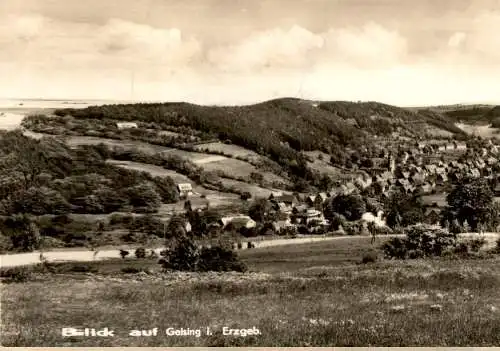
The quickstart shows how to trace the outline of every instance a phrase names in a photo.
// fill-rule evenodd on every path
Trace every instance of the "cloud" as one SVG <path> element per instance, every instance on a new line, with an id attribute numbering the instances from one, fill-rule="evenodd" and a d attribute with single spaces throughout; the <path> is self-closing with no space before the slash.
<path id="1" fill-rule="evenodd" d="M 404 59 L 407 52 L 407 40 L 398 33 L 387 29 L 375 23 L 371 22 L 360 28 L 349 29 L 351 28 L 331 29 L 324 35 L 326 39 L 327 59 L 334 59 L 337 61 L 348 62 L 352 65 L 356 65 L 364 67 L 368 67 L 385 66 L 395 64 Z"/>
<path id="2" fill-rule="evenodd" d="M 184 39 L 181 32 L 178 28 L 156 28 L 143 24 L 139 24 L 118 19 L 111 19 L 105 26 L 100 29 L 98 41 L 99 50 L 102 55 L 119 56 L 133 58 L 136 62 L 149 61 L 153 64 L 162 65 L 186 65 L 201 52 L 201 46 L 199 42 L 194 39 Z"/>
<path id="3" fill-rule="evenodd" d="M 54 98 L 69 97 L 121 99 L 184 100 L 202 103 L 247 103 L 282 96 L 295 96 L 314 99 L 377 100 L 390 103 L 415 105 L 419 104 L 485 99 L 493 99 L 500 86 L 493 77 L 500 75 L 500 35 L 500 14 L 485 13 L 466 21 L 467 26 L 450 28 L 436 43 L 434 51 L 414 53 L 408 49 L 416 42 L 427 38 L 370 21 L 360 26 L 335 26 L 313 30 L 306 25 L 273 26 L 235 35 L 239 27 L 219 27 L 219 40 L 211 41 L 202 35 L 191 35 L 188 27 L 168 25 L 161 26 L 112 18 L 100 23 L 69 22 L 39 15 L 11 15 L 0 19 L 0 73 L 4 79 L 0 85 L 0 95 Z"/>
<path id="4" fill-rule="evenodd" d="M 311 56 L 324 46 L 324 39 L 319 35 L 313 33 L 299 26 L 294 26 L 287 30 L 280 28 L 257 32 L 235 44 L 214 48 L 208 52 L 208 60 L 215 67 L 223 71 L 238 72 L 254 72 L 266 68 L 285 68 L 302 67 L 308 64 Z"/>
<path id="5" fill-rule="evenodd" d="M 448 46 L 452 48 L 457 48 L 461 46 L 463 44 L 467 37 L 467 34 L 466 34 L 462 32 L 456 32 L 449 38 L 448 42 Z"/>

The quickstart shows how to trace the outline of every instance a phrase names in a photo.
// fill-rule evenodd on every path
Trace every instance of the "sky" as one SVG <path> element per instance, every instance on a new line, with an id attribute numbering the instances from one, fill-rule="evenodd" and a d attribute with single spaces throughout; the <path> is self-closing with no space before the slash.
<path id="1" fill-rule="evenodd" d="M 462 103 L 500 103 L 500 0 L 154 0 L 0 0 L 0 98 L 93 99 L 148 101 L 185 101 L 202 104 L 246 104 L 282 97 L 294 97 L 316 100 L 378 101 L 401 106 L 415 106 Z"/>

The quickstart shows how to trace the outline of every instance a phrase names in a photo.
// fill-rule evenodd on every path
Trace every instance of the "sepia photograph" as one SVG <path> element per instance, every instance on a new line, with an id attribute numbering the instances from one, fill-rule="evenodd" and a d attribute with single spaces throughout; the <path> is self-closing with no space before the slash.
<path id="1" fill-rule="evenodd" d="M 0 323 L 1 347 L 308 347 L 500 347 L 500 0 L 0 0 Z"/>

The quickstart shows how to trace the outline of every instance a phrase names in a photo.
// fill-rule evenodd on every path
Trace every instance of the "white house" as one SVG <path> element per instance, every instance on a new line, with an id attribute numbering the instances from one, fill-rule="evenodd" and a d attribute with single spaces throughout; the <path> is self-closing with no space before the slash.
<path id="1" fill-rule="evenodd" d="M 220 221 L 224 229 L 227 225 L 231 224 L 237 228 L 234 229 L 240 229 L 238 228 L 244 227 L 248 229 L 253 228 L 256 226 L 256 222 L 248 216 L 242 215 L 236 215 L 238 216 L 233 216 L 221 217 Z"/>
<path id="2" fill-rule="evenodd" d="M 189 183 L 179 183 L 178 185 L 177 183 L 177 188 L 181 196 L 189 196 L 193 194 L 193 192 L 192 185 Z"/>
<path id="3" fill-rule="evenodd" d="M 131 122 L 119 122 L 117 123 L 116 124 L 118 129 L 138 128 L 138 127 L 137 123 Z"/>

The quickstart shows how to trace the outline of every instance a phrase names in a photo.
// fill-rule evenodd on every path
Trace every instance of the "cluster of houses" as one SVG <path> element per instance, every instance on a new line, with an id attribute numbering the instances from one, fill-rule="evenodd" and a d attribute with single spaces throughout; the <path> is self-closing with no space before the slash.
<path id="1" fill-rule="evenodd" d="M 498 147 L 491 141 L 486 147 L 476 150 L 468 150 L 467 145 L 461 142 L 420 142 L 410 143 L 404 150 L 399 144 L 397 153 L 388 152 L 383 158 L 373 160 L 373 167 L 358 170 L 339 178 L 336 185 L 329 191 L 303 195 L 284 194 L 280 192 L 272 193 L 267 200 L 273 209 L 278 215 L 278 219 L 271 224 L 275 232 L 304 226 L 312 230 L 330 226 L 323 213 L 324 203 L 330 198 L 340 194 L 350 194 L 363 191 L 371 196 L 381 198 L 388 197 L 392 191 L 398 188 L 409 194 L 429 195 L 443 193 L 450 181 L 456 181 L 465 176 L 493 178 L 498 170 L 500 154 Z M 222 218 L 219 224 L 221 228 L 225 228 L 231 224 L 232 228 L 237 229 L 244 227 L 248 229 L 255 228 L 258 224 L 248 216 L 239 214 L 234 216 L 227 216 Z M 441 206 L 433 202 L 426 208 L 426 215 L 432 223 L 438 221 Z M 178 184 L 178 191 L 184 198 L 193 194 L 191 183 Z M 368 221 L 381 220 L 381 212 Z M 500 195 L 500 185 L 497 190 Z"/>

